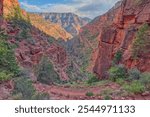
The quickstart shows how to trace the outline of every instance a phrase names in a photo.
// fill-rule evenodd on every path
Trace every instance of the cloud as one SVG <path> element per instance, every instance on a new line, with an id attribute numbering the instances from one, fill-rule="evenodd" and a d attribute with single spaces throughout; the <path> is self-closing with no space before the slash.
<path id="1" fill-rule="evenodd" d="M 33 12 L 62 12 L 72 12 L 84 17 L 88 17 L 93 18 L 97 16 L 102 14 L 108 10 L 118 1 L 120 0 L 70 0 L 70 2 L 66 3 L 49 4 L 47 4 L 39 6 L 35 5 L 31 5 L 26 2 L 21 2 L 21 6 L 28 11 Z"/>

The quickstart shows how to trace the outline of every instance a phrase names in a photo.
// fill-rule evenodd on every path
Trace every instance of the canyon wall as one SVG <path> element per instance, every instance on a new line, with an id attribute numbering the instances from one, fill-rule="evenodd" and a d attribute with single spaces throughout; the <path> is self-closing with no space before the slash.
<path id="1" fill-rule="evenodd" d="M 81 29 L 80 36 L 83 35 L 84 31 L 87 29 L 94 34 L 95 33 L 99 32 L 99 36 L 97 37 L 98 41 L 99 44 L 97 48 L 96 56 L 95 58 L 95 53 L 93 53 L 92 57 L 94 56 L 94 62 L 90 63 L 94 63 L 93 72 L 97 74 L 100 78 L 107 78 L 108 76 L 108 70 L 111 66 L 115 55 L 118 51 L 122 51 L 122 58 L 120 62 L 119 60 L 119 64 L 123 64 L 128 68 L 132 68 L 136 67 L 140 70 L 144 72 L 146 71 L 150 72 L 150 51 L 145 54 L 144 53 L 138 56 L 138 59 L 133 59 L 132 54 L 132 47 L 136 37 L 138 31 L 142 25 L 146 24 L 150 25 L 150 0 L 141 0 L 137 1 L 133 0 L 125 0 L 118 2 L 113 8 L 103 15 L 96 18 L 90 23 Z M 150 49 L 150 43 L 147 47 L 147 51 L 148 50 Z M 148 35 L 146 40 L 150 40 L 150 36 Z M 93 61 L 92 59 L 90 60 Z M 93 65 L 88 65 L 91 66 Z"/>
<path id="2" fill-rule="evenodd" d="M 150 71 L 150 53 L 148 53 L 144 55 L 142 54 L 137 60 L 133 59 L 131 54 L 132 50 L 132 45 L 135 39 L 136 34 L 140 26 L 146 23 L 150 24 L 150 1 L 148 0 L 139 1 L 139 3 L 134 0 L 123 0 L 123 1 L 120 6 L 115 10 L 115 14 L 111 17 L 108 13 L 101 17 L 105 19 L 104 23 L 107 19 L 108 26 L 105 22 L 101 28 L 100 26 L 99 45 L 99 51 L 97 59 L 93 71 L 101 77 L 107 77 L 108 73 L 107 72 L 110 67 L 112 63 L 112 61 L 116 53 L 120 50 L 123 52 L 122 59 L 120 63 L 125 65 L 127 68 L 131 68 L 136 67 L 142 71 Z M 111 20 L 108 19 L 110 16 Z M 149 41 L 150 37 L 147 38 Z"/>

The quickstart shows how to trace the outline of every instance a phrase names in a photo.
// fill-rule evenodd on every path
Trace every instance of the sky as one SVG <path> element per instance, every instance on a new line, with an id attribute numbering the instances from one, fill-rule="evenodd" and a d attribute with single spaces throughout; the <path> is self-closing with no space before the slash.
<path id="1" fill-rule="evenodd" d="M 27 11 L 32 12 L 55 12 L 62 13 L 71 12 L 83 17 L 95 18 L 95 17 L 100 15 L 104 13 L 114 6 L 117 1 L 120 1 L 118 0 L 19 0 L 21 7 Z"/>

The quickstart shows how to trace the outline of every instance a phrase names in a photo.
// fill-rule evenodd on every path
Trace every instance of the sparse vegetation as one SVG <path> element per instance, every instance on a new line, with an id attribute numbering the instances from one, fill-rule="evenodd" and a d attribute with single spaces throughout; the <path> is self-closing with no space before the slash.
<path id="1" fill-rule="evenodd" d="M 46 100 L 50 99 L 49 94 L 47 93 L 38 93 L 40 92 L 36 93 L 32 96 L 32 100 Z"/>
<path id="2" fill-rule="evenodd" d="M 104 98 L 102 99 L 109 100 L 111 99 L 112 91 L 111 89 L 106 89 L 102 91 L 100 95 Z"/>
<path id="3" fill-rule="evenodd" d="M 93 92 L 88 92 L 87 91 L 86 96 L 90 97 L 94 96 Z"/>
<path id="4" fill-rule="evenodd" d="M 124 89 L 130 93 L 136 94 L 141 93 L 145 91 L 145 87 L 142 83 L 137 80 L 133 81 L 132 82 L 128 84 L 124 84 L 123 87 Z"/>
<path id="5" fill-rule="evenodd" d="M 144 0 L 135 0 L 134 2 L 135 6 L 141 5 L 142 4 Z"/>
<path id="6" fill-rule="evenodd" d="M 117 78 L 115 82 L 120 85 L 122 86 L 125 82 L 125 79 L 123 79 L 119 78 L 118 80 Z"/>
<path id="7" fill-rule="evenodd" d="M 147 73 L 142 73 L 141 75 L 140 82 L 145 86 L 146 90 L 150 90 L 150 73 L 146 72 Z"/>
<path id="8" fill-rule="evenodd" d="M 16 79 L 15 79 L 14 94 L 15 95 L 21 94 L 20 95 L 20 97 L 18 98 L 23 99 L 32 99 L 32 97 L 35 93 L 35 90 L 32 84 L 32 81 L 30 79 L 26 78 L 18 78 Z"/>
<path id="9" fill-rule="evenodd" d="M 30 79 L 25 77 L 20 77 L 22 78 L 15 78 L 14 82 L 15 81 L 13 96 L 13 99 L 20 100 L 46 100 L 50 99 L 49 94 L 45 93 L 37 92 L 34 87 L 31 80 Z"/>

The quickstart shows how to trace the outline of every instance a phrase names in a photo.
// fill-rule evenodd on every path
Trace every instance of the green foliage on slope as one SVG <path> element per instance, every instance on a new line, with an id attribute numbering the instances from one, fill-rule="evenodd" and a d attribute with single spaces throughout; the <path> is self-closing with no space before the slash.
<path id="1" fill-rule="evenodd" d="M 132 48 L 132 55 L 134 58 L 138 58 L 141 54 L 145 54 L 149 52 L 150 50 L 146 47 L 149 47 L 150 45 L 150 40 L 148 36 L 148 32 L 150 31 L 150 28 L 148 24 L 143 24 L 145 25 L 142 25 L 139 29 L 137 33 L 136 38 L 134 41 Z"/>
<path id="2" fill-rule="evenodd" d="M 7 40 L 8 35 L 5 34 L 5 31 L 1 31 L 0 42 L 0 81 L 5 81 L 10 79 L 15 76 L 17 76 L 19 72 L 19 68 L 16 62 L 15 56 L 14 54 L 13 47 L 9 44 L 8 44 L 6 40 Z"/>
<path id="3" fill-rule="evenodd" d="M 53 65 L 52 64 L 48 59 L 47 57 L 43 57 L 40 63 L 36 68 L 37 80 L 42 83 L 47 84 L 59 83 L 60 79 L 58 74 L 57 73 L 54 69 Z"/>

